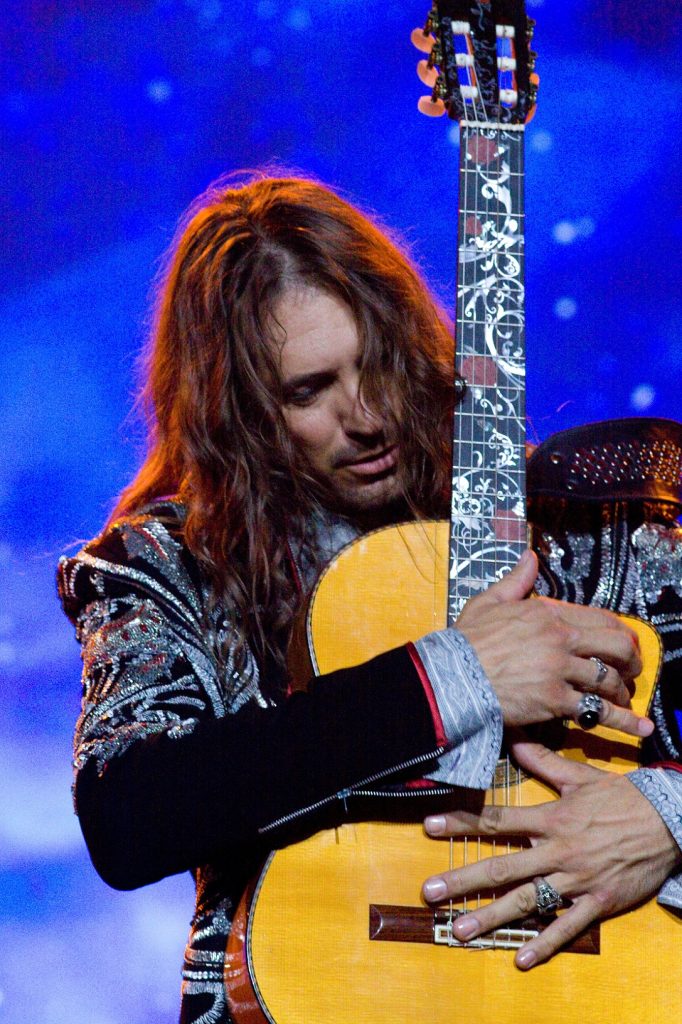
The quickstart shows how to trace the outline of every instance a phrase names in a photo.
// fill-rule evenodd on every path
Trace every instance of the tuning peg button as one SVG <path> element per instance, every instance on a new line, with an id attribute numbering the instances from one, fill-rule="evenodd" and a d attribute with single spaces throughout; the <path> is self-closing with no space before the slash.
<path id="1" fill-rule="evenodd" d="M 413 45 L 422 52 L 429 54 L 434 46 L 435 40 L 432 36 L 425 34 L 423 28 L 416 28 L 411 31 L 410 39 Z"/>
<path id="2" fill-rule="evenodd" d="M 434 101 L 431 96 L 421 96 L 418 101 L 418 108 L 421 113 L 430 117 L 439 117 L 446 113 L 446 109 L 443 100 L 439 99 Z"/>
<path id="3" fill-rule="evenodd" d="M 420 60 L 417 65 L 417 74 L 421 82 L 430 88 L 434 87 L 438 78 L 438 72 L 435 68 L 431 67 L 426 60 Z"/>

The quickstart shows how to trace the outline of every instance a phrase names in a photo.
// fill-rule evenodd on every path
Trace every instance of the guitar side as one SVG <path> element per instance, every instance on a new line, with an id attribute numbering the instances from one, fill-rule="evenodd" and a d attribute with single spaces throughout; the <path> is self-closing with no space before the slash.
<path id="1" fill-rule="evenodd" d="M 455 1013 L 491 1024 L 503 1014 L 511 1024 L 545 1024 L 548 1011 L 563 1024 L 614 1024 L 631 1019 L 650 1024 L 675 1015 L 682 973 L 674 947 L 682 934 L 678 919 L 653 901 L 601 924 L 598 954 L 562 953 L 539 970 L 524 975 L 513 967 L 511 951 L 458 949 L 415 942 L 370 941 L 368 924 L 370 905 L 419 907 L 419 885 L 424 878 L 443 869 L 449 846 L 426 838 L 420 826 L 367 822 L 325 831 L 273 855 L 262 872 L 243 923 L 243 946 L 234 938 L 230 963 L 240 963 L 251 987 L 249 1017 L 230 1007 L 238 1023 L 315 1024 L 408 1024 L 427 1019 L 435 1024 L 450 1024 Z M 447 586 L 448 523 L 426 522 L 378 530 L 343 550 L 322 576 L 309 609 L 307 628 L 312 658 L 321 673 L 351 664 L 445 625 L 444 596 Z M 622 773 L 638 764 L 638 741 L 599 728 L 590 733 L 569 727 L 563 755 Z M 640 637 L 645 668 L 637 683 L 633 705 L 640 714 L 646 711 L 658 677 L 661 643 L 651 626 L 631 620 Z M 541 783 L 528 779 L 513 789 L 524 803 L 542 802 L 555 796 Z M 494 852 L 488 844 L 472 842 L 477 858 Z M 456 843 L 455 867 L 465 859 L 464 843 Z M 647 973 L 641 969 L 641 949 L 647 950 Z"/>

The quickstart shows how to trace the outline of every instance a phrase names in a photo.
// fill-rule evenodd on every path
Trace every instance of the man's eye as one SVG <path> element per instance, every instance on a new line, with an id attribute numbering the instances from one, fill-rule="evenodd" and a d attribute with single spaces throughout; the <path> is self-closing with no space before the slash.
<path id="1" fill-rule="evenodd" d="M 300 407 L 310 405 L 318 397 L 320 390 L 318 387 L 306 387 L 295 391 L 287 395 L 285 400 L 287 405 L 292 405 Z"/>
<path id="2" fill-rule="evenodd" d="M 284 398 L 286 404 L 301 407 L 310 405 L 328 388 L 333 384 L 334 378 L 330 376 L 317 376 L 309 379 L 307 382 L 303 381 L 297 384 L 293 383 L 290 389 L 284 388 Z"/>

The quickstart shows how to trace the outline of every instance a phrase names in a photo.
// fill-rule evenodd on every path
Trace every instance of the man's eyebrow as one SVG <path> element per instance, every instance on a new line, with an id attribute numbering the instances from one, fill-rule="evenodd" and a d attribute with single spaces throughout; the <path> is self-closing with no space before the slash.
<path id="1" fill-rule="evenodd" d="M 283 382 L 283 387 L 285 391 L 290 391 L 304 385 L 310 386 L 311 384 L 322 383 L 330 379 L 334 375 L 329 371 L 318 371 L 316 372 L 304 373 L 296 375 Z"/>

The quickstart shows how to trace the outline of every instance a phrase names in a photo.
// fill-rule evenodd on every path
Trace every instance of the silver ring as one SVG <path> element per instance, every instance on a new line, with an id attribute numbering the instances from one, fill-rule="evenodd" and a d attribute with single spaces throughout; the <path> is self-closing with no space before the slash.
<path id="1" fill-rule="evenodd" d="M 598 694 L 589 692 L 582 695 L 578 703 L 576 716 L 576 720 L 579 726 L 586 730 L 592 729 L 599 724 L 603 707 L 603 703 L 602 699 Z"/>
<path id="2" fill-rule="evenodd" d="M 549 916 L 555 914 L 557 910 L 563 906 L 563 899 L 559 892 L 542 877 L 538 875 L 533 881 L 536 893 L 536 901 L 537 911 L 540 916 Z"/>
<path id="3" fill-rule="evenodd" d="M 598 686 L 603 682 L 606 677 L 608 672 L 608 667 L 600 657 L 592 656 L 589 660 L 593 662 L 597 668 L 597 674 L 594 685 Z"/>

